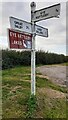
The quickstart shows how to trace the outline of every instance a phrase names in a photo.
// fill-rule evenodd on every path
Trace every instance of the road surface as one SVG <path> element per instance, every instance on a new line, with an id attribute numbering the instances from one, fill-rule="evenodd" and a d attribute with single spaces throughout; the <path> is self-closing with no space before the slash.
<path id="1" fill-rule="evenodd" d="M 44 66 L 38 67 L 37 70 L 39 72 L 43 74 L 41 75 L 44 75 L 48 77 L 51 81 L 57 84 L 62 86 L 66 86 L 67 82 L 66 79 L 67 79 L 66 75 L 67 76 L 66 72 L 67 74 L 67 66 L 57 65 L 46 65 Z"/>

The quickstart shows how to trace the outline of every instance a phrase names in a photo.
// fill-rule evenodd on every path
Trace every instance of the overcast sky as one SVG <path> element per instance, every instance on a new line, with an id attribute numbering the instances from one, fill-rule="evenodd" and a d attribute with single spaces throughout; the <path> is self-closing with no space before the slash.
<path id="1" fill-rule="evenodd" d="M 64 0 L 41 0 L 43 1 L 39 0 L 33 0 L 36 1 L 36 10 L 47 7 L 53 5 L 57 3 L 61 3 L 60 16 L 60 18 L 53 18 L 37 22 L 36 24 L 37 24 L 46 28 L 48 28 L 48 36 L 49 34 L 48 38 L 46 37 L 44 37 L 36 36 L 36 50 L 41 50 L 57 53 L 62 54 L 66 54 L 66 1 Z M 14 1 L 10 0 L 2 0 L 2 4 L 0 1 L 0 18 L 1 16 L 0 23 L 0 49 L 1 47 L 5 48 L 7 47 L 8 49 L 8 39 L 7 28 L 10 28 L 10 24 L 9 17 L 12 16 L 13 16 L 26 21 L 29 22 L 31 21 L 31 13 L 30 2 L 31 4 L 32 0 L 26 0 L 26 3 L 25 0 L 12 0 Z"/>

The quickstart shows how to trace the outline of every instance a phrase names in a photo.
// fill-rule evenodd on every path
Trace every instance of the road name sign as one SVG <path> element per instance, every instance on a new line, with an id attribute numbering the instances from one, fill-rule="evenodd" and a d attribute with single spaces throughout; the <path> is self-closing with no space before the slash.
<path id="1" fill-rule="evenodd" d="M 9 43 L 10 48 L 17 49 L 31 49 L 32 47 L 32 35 L 30 35 L 22 33 L 9 29 L 8 29 Z"/>
<path id="2" fill-rule="evenodd" d="M 24 32 L 23 31 L 27 33 L 32 33 L 31 25 L 32 24 L 23 20 L 18 19 L 14 17 L 10 17 L 10 26 L 12 29 L 16 29 L 16 30 L 20 31 Z M 44 37 L 48 37 L 48 29 L 40 26 L 39 25 L 35 25 L 35 31 L 36 35 L 43 36 Z"/>
<path id="3" fill-rule="evenodd" d="M 19 18 L 11 17 L 10 18 L 10 26 L 13 30 L 14 29 L 24 32 L 22 31 L 29 33 L 31 33 L 31 24 L 30 23 L 23 20 L 17 19 Z"/>
<path id="4" fill-rule="evenodd" d="M 46 8 L 45 8 L 35 11 L 33 15 L 32 16 L 32 21 L 37 22 L 42 20 L 47 19 L 54 17 L 59 17 L 60 13 L 60 4 L 55 4 L 57 5 L 50 6 Z"/>
<path id="5" fill-rule="evenodd" d="M 36 35 L 43 36 L 44 37 L 48 37 L 48 29 L 40 26 L 39 25 L 35 25 L 35 31 Z"/>

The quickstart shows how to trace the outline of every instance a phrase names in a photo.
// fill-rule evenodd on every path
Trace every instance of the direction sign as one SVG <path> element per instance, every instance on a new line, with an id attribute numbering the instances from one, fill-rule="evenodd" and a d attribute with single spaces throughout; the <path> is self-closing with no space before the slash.
<path id="1" fill-rule="evenodd" d="M 25 34 L 12 30 L 8 29 L 9 41 L 10 48 L 17 49 L 31 49 L 32 47 L 32 35 Z"/>
<path id="2" fill-rule="evenodd" d="M 27 33 L 32 33 L 31 27 L 31 23 L 27 22 L 23 20 L 18 19 L 13 17 L 10 17 L 10 25 L 12 29 L 15 29 L 23 32 L 23 31 Z M 48 37 L 48 29 L 40 26 L 39 25 L 35 25 L 35 31 L 36 35 L 43 36 L 44 37 Z"/>
<path id="3" fill-rule="evenodd" d="M 48 29 L 37 25 L 35 27 L 35 31 L 36 35 L 43 36 L 44 37 L 48 37 Z"/>
<path id="4" fill-rule="evenodd" d="M 17 19 L 19 18 L 11 17 L 10 18 L 10 26 L 13 30 L 14 29 L 21 31 L 24 31 L 28 33 L 31 33 L 31 24 L 30 23 L 23 20 Z"/>
<path id="5" fill-rule="evenodd" d="M 35 22 L 39 21 L 50 18 L 54 17 L 58 17 L 60 14 L 60 4 L 55 4 L 57 5 L 50 6 L 46 8 L 35 11 L 33 15 L 32 16 L 32 21 Z"/>

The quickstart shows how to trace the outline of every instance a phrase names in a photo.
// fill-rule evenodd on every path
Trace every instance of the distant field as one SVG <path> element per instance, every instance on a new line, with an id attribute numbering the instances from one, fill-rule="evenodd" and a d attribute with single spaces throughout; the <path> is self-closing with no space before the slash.
<path id="1" fill-rule="evenodd" d="M 2 97 L 3 103 L 3 118 L 26 118 L 26 115 L 28 111 L 27 109 L 28 107 L 28 100 L 30 96 L 31 92 L 31 72 L 30 67 L 26 67 L 20 66 L 22 67 L 16 67 L 11 69 L 5 70 L 2 71 L 3 79 L 2 85 L 2 89 L 3 99 Z M 36 98 L 37 98 L 35 111 L 32 116 L 34 118 L 66 118 L 66 100 L 67 88 L 65 87 L 60 87 L 60 86 L 53 83 L 49 80 L 48 79 L 47 77 L 42 75 L 42 74 L 37 71 L 36 78 Z"/>

